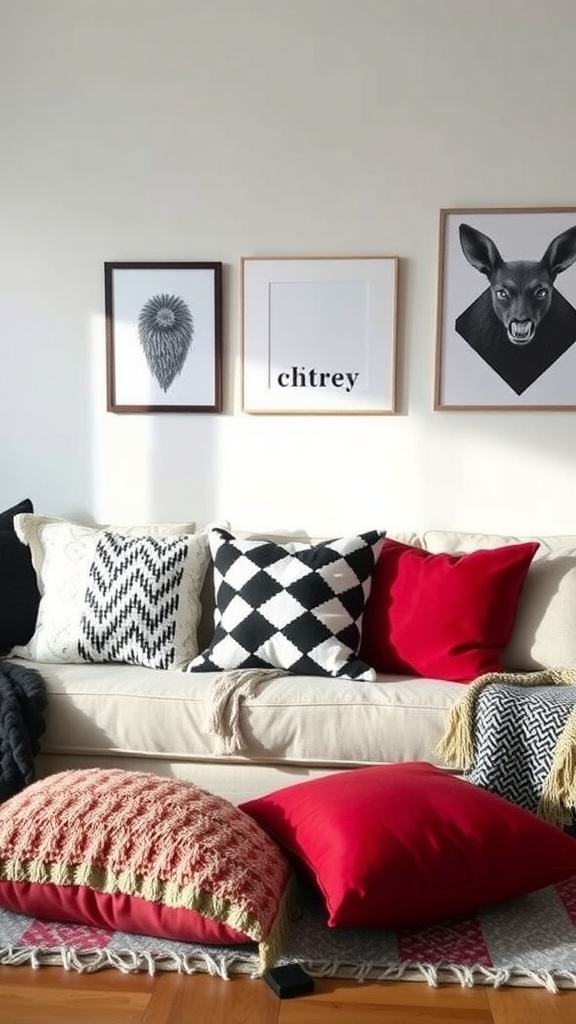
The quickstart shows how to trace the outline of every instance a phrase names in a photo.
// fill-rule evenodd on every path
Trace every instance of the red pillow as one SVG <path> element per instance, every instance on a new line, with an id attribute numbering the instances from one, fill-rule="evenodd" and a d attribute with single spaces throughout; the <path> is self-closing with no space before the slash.
<path id="1" fill-rule="evenodd" d="M 558 829 L 508 801 L 423 761 L 356 769 L 297 784 L 242 804 L 241 808 L 310 873 L 324 896 L 330 926 L 390 928 L 420 926 L 454 916 L 472 913 L 485 906 L 521 896 L 576 874 L 576 841 Z"/>
<path id="2" fill-rule="evenodd" d="M 519 597 L 530 564 L 538 547 L 535 541 L 487 550 L 481 549 L 465 554 L 436 554 L 395 541 L 386 540 L 373 574 L 371 591 L 364 611 L 360 657 L 379 672 L 417 675 L 467 683 L 483 673 L 502 670 L 501 653 L 508 643 L 514 624 Z"/>

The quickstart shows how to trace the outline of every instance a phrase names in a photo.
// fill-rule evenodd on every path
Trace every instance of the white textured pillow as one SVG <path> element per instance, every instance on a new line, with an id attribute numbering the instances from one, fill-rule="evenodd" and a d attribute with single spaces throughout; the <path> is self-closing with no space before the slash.
<path id="1" fill-rule="evenodd" d="M 177 524 L 109 531 L 28 514 L 15 516 L 15 530 L 21 541 L 30 546 L 41 597 L 35 633 L 27 645 L 13 649 L 12 654 L 36 661 L 77 663 L 86 660 L 119 660 L 158 667 L 180 668 L 198 653 L 197 628 L 201 610 L 200 593 L 209 560 L 209 545 L 206 530 L 196 534 L 183 533 Z M 99 633 L 90 622 L 91 612 L 97 605 L 102 617 L 102 628 Z M 146 603 L 160 612 L 157 620 L 146 612 Z M 91 604 L 86 602 L 90 585 Z M 120 631 L 115 641 L 113 631 Z"/>
<path id="2" fill-rule="evenodd" d="M 493 548 L 535 540 L 540 545 L 529 568 L 521 594 L 511 639 L 502 656 L 504 667 L 512 671 L 535 671 L 546 668 L 576 667 L 576 536 L 571 535 L 519 537 L 515 536 L 442 531 L 428 531 L 423 535 L 424 547 L 432 552 L 468 552 L 481 548 Z"/>
<path id="3" fill-rule="evenodd" d="M 195 533 L 197 525 L 193 522 L 185 523 L 163 523 L 144 525 L 110 525 L 94 527 L 83 525 L 56 517 L 51 517 L 30 513 L 20 513 L 14 517 L 14 529 L 21 541 L 29 546 L 33 565 L 36 572 L 39 591 L 43 594 L 43 570 L 45 554 L 55 538 L 57 543 L 67 538 L 67 544 L 60 557 L 69 559 L 68 569 L 73 575 L 83 558 L 91 558 L 97 542 L 97 538 L 105 529 L 127 536 L 170 536 Z M 64 527 L 65 531 L 60 531 L 57 527 Z"/>

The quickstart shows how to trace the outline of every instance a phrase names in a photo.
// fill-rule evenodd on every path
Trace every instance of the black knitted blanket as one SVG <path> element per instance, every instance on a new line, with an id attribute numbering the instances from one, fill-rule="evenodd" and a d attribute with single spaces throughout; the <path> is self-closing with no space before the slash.
<path id="1" fill-rule="evenodd" d="M 0 801 L 4 801 L 35 780 L 35 757 L 40 749 L 40 738 L 45 729 L 44 712 L 47 702 L 47 693 L 44 680 L 38 671 L 0 658 Z"/>

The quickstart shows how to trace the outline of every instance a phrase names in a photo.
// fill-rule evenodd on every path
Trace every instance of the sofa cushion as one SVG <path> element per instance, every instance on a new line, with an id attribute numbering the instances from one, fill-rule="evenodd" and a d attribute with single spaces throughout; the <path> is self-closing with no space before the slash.
<path id="1" fill-rule="evenodd" d="M 32 501 L 25 499 L 0 513 L 0 654 L 8 652 L 15 644 L 25 644 L 34 632 L 40 597 L 29 550 L 18 538 L 14 530 L 14 517 L 21 513 L 33 511 Z"/>
<path id="2" fill-rule="evenodd" d="M 200 593 L 209 560 L 208 533 L 184 533 L 177 527 L 177 536 L 172 535 L 172 526 L 133 529 L 126 532 L 110 531 L 32 515 L 18 515 L 15 520 L 16 533 L 31 549 L 41 595 L 35 631 L 28 644 L 14 649 L 16 655 L 44 662 L 94 660 L 119 660 L 159 668 L 182 668 L 198 651 L 196 631 L 200 613 Z"/>
<path id="3" fill-rule="evenodd" d="M 183 763 L 229 766 L 225 769 L 242 800 L 242 774 L 247 774 L 246 765 L 271 765 L 282 769 L 289 783 L 294 763 L 310 770 L 354 767 L 368 763 L 405 760 L 436 760 L 433 751 L 444 733 L 449 712 L 463 690 L 458 683 L 410 677 L 380 677 L 373 683 L 326 676 L 287 675 L 265 681 L 240 703 L 238 726 L 246 745 L 233 756 L 224 752 L 218 738 L 205 729 L 220 673 L 185 673 L 169 670 L 151 670 L 133 665 L 45 664 L 39 666 L 47 687 L 48 703 L 42 749 L 52 760 L 97 757 L 101 763 L 111 764 L 114 757 L 138 759 L 139 766 L 160 772 L 167 763 L 176 772 Z M 236 762 L 238 770 L 230 769 L 230 761 Z"/>
<path id="4" fill-rule="evenodd" d="M 485 534 L 442 531 L 427 531 L 422 538 L 426 549 L 435 552 L 443 551 L 452 553 L 473 551 L 480 547 L 488 549 L 533 541 L 538 542 L 539 547 L 529 569 L 520 595 L 516 617 L 510 639 L 502 655 L 503 668 L 510 671 L 535 671 L 548 668 L 576 666 L 576 632 L 574 625 L 576 610 L 576 536 L 570 535 L 521 537 L 509 535 Z"/>
<path id="5" fill-rule="evenodd" d="M 48 919 L 86 923 L 100 927 L 193 942 L 226 943 L 259 942 L 263 967 L 274 961 L 281 929 L 286 925 L 291 872 L 286 858 L 256 822 L 225 800 L 188 783 L 160 778 L 145 772 L 91 769 L 66 772 L 38 781 L 0 806 L 0 905 L 17 912 Z"/>
<path id="6" fill-rule="evenodd" d="M 524 809 L 429 764 L 419 763 L 370 767 L 291 786 L 240 805 L 301 865 L 305 867 L 325 898 L 329 926 L 393 928 L 422 925 L 453 916 L 471 913 L 485 906 L 512 899 L 576 874 L 576 843 L 569 836 Z"/>
<path id="7" fill-rule="evenodd" d="M 468 682 L 484 673 L 502 670 L 501 653 L 511 635 L 520 593 L 531 561 L 537 549 L 536 543 L 519 544 L 492 550 L 476 550 L 468 554 L 433 554 L 422 549 L 387 540 L 376 565 L 371 591 L 364 613 L 361 657 L 381 672 L 415 673 L 420 676 L 433 676 L 457 682 Z"/>
<path id="8" fill-rule="evenodd" d="M 362 679 L 375 679 L 375 672 L 357 657 L 362 617 L 375 563 L 384 541 L 384 533 L 377 531 L 311 545 L 299 543 L 281 544 L 270 541 L 240 540 L 226 530 L 210 530 L 210 544 L 214 566 L 214 585 L 216 606 L 214 635 L 210 647 L 190 663 L 189 672 L 271 667 L 302 674 L 324 674 Z"/>

